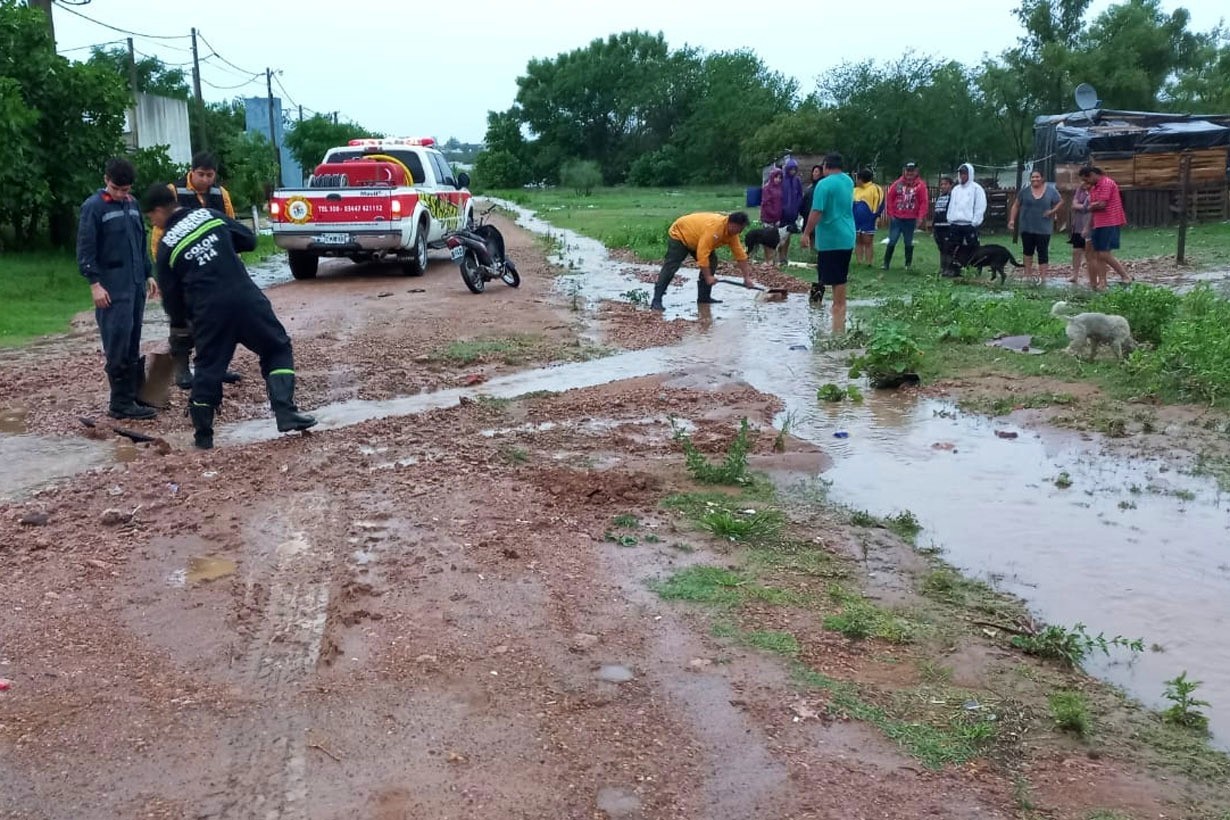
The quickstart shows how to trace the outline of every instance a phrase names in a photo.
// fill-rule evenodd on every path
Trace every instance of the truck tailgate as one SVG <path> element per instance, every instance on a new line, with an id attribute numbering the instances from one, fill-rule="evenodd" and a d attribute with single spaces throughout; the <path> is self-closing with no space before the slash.
<path id="1" fill-rule="evenodd" d="M 276 191 L 272 200 L 271 214 L 276 229 L 277 225 L 298 226 L 310 224 L 324 225 L 342 223 L 356 223 L 387 222 L 398 217 L 393 211 L 394 192 L 386 188 L 351 188 L 345 189 L 305 188 L 301 189 L 283 189 Z"/>

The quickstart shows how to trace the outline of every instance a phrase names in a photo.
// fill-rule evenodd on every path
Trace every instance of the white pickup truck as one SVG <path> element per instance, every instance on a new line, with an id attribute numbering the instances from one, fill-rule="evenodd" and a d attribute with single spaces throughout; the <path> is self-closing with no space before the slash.
<path id="1" fill-rule="evenodd" d="M 347 257 L 357 262 L 382 260 L 399 262 L 407 275 L 421 275 L 427 268 L 429 247 L 443 247 L 446 233 L 473 222 L 473 206 L 467 174 L 456 175 L 431 139 L 355 139 L 345 146 L 329 149 L 304 188 L 275 190 L 269 208 L 275 245 L 288 251 L 290 270 L 296 279 L 315 278 L 320 257 Z"/>

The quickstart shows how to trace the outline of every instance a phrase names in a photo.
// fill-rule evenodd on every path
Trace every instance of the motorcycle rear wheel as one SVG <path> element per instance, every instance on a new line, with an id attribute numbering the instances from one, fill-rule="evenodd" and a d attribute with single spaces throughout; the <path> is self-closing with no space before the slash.
<path id="1" fill-rule="evenodd" d="M 461 276 L 470 291 L 475 294 L 483 294 L 485 287 L 485 282 L 476 253 L 468 249 L 459 264 Z"/>
<path id="2" fill-rule="evenodd" d="M 504 259 L 503 272 L 500 278 L 509 286 L 515 288 L 519 287 L 521 281 L 515 265 L 511 260 Z"/>

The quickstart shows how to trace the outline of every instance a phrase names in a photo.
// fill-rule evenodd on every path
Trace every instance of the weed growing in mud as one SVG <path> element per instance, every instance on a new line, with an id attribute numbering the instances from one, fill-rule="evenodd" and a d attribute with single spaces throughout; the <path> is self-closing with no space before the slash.
<path id="1" fill-rule="evenodd" d="M 1165 681 L 1166 689 L 1163 696 L 1173 704 L 1162 712 L 1162 719 L 1169 723 L 1206 733 L 1208 729 L 1208 718 L 1200 711 L 1200 707 L 1210 707 L 1209 702 L 1193 697 L 1195 690 L 1202 686 L 1201 682 L 1188 680 L 1186 669 L 1174 679 Z"/>
<path id="2" fill-rule="evenodd" d="M 797 596 L 780 589 L 763 586 L 731 570 L 705 565 L 698 565 L 682 570 L 663 580 L 650 582 L 649 588 L 665 600 L 682 600 L 728 607 L 733 607 L 746 600 L 755 600 L 774 605 L 797 603 Z"/>
<path id="3" fill-rule="evenodd" d="M 1224 492 L 1230 492 L 1230 458 L 1223 456 L 1212 456 L 1203 453 L 1198 455 L 1192 473 L 1196 475 L 1210 476 L 1215 480 L 1219 489 Z"/>
<path id="4" fill-rule="evenodd" d="M 881 526 L 880 520 L 869 512 L 865 510 L 852 510 L 850 513 L 850 523 L 855 526 L 871 528 Z"/>
<path id="5" fill-rule="evenodd" d="M 979 614 L 1006 621 L 1015 620 L 1021 613 L 1020 603 L 998 592 L 984 581 L 966 577 L 946 566 L 941 566 L 927 574 L 921 582 L 920 591 L 926 597 Z"/>
<path id="6" fill-rule="evenodd" d="M 612 519 L 612 526 L 625 529 L 636 529 L 640 527 L 641 523 L 640 518 L 633 514 L 626 513 L 617 516 Z"/>
<path id="7" fill-rule="evenodd" d="M 947 765 L 960 765 L 978 755 L 997 735 L 994 724 L 962 714 L 952 717 L 942 727 L 892 715 L 884 708 L 866 701 L 853 684 L 836 680 L 797 663 L 793 674 L 802 685 L 826 691 L 830 698 L 828 707 L 830 712 L 868 723 L 876 728 L 929 768 L 937 770 Z"/>
<path id="8" fill-rule="evenodd" d="M 753 483 L 747 469 L 747 455 L 751 447 L 750 426 L 746 417 L 741 420 L 738 432 L 728 448 L 724 459 L 720 464 L 714 465 L 696 448 L 688 434 L 671 421 L 674 432 L 674 439 L 679 442 L 685 454 L 686 469 L 693 478 L 701 483 L 737 486 Z"/>
<path id="9" fill-rule="evenodd" d="M 922 365 L 923 351 L 904 324 L 889 322 L 875 327 L 864 354 L 853 359 L 850 364 L 849 378 L 856 378 L 865 374 L 873 387 L 897 387 L 906 374 L 916 374 Z"/>
<path id="10" fill-rule="evenodd" d="M 755 566 L 773 570 L 786 571 L 812 577 L 835 579 L 845 578 L 849 574 L 847 569 L 828 552 L 811 544 L 787 540 L 767 547 L 758 547 L 750 551 L 749 560 Z"/>
<path id="11" fill-rule="evenodd" d="M 849 400 L 854 403 L 862 403 L 864 399 L 863 395 L 857 386 L 850 384 L 843 388 L 833 383 L 826 383 L 817 390 L 817 400 L 833 403 Z"/>
<path id="12" fill-rule="evenodd" d="M 621 297 L 634 306 L 647 306 L 650 302 L 650 297 L 647 291 L 636 289 L 631 289 L 620 294 Z"/>
<path id="13" fill-rule="evenodd" d="M 618 534 L 608 530 L 604 532 L 603 539 L 604 541 L 617 544 L 622 547 L 634 547 L 639 545 L 639 540 L 634 536 L 626 534 Z"/>
<path id="14" fill-rule="evenodd" d="M 1107 638 L 1102 632 L 1095 636 L 1089 636 L 1083 623 L 1077 623 L 1072 628 L 1050 625 L 1033 635 L 1016 635 L 1011 640 L 1012 645 L 1028 654 L 1062 662 L 1075 669 L 1092 651 L 1099 650 L 1107 656 L 1111 647 L 1120 647 L 1135 653 L 1144 652 L 1144 639 L 1128 639 L 1122 636 Z"/>
<path id="15" fill-rule="evenodd" d="M 530 459 L 527 451 L 518 447 L 504 447 L 500 452 L 505 461 L 514 465 L 527 463 Z"/>
<path id="16" fill-rule="evenodd" d="M 434 358 L 453 364 L 465 366 L 483 360 L 498 359 L 508 364 L 516 364 L 523 361 L 524 356 L 534 345 L 536 340 L 528 337 L 515 337 L 515 338 L 456 340 L 435 354 Z"/>
<path id="17" fill-rule="evenodd" d="M 1120 315 L 1128 320 L 1133 336 L 1137 341 L 1158 345 L 1162 342 L 1163 329 L 1173 320 L 1181 300 L 1180 296 L 1168 288 L 1135 284 L 1128 288 L 1110 290 L 1093 298 L 1088 305 L 1088 311 Z"/>
<path id="18" fill-rule="evenodd" d="M 917 536 L 921 532 L 922 526 L 918 519 L 911 511 L 907 509 L 887 517 L 885 523 L 888 529 L 896 534 L 908 543 L 913 544 Z"/>
<path id="19" fill-rule="evenodd" d="M 1069 731 L 1082 737 L 1087 736 L 1091 728 L 1091 719 L 1089 713 L 1088 702 L 1082 693 L 1074 691 L 1060 691 L 1049 695 L 1048 702 L 1051 714 L 1056 726 L 1065 731 Z"/>
<path id="20" fill-rule="evenodd" d="M 716 508 L 705 513 L 700 520 L 701 526 L 719 538 L 745 543 L 762 543 L 774 540 L 780 535 L 785 522 L 784 516 L 777 510 L 737 512 L 722 508 Z"/>
<path id="21" fill-rule="evenodd" d="M 1058 405 L 1072 405 L 1077 401 L 1074 395 L 1066 393 L 1043 392 L 1029 395 L 983 396 L 964 399 L 959 402 L 959 407 L 969 412 L 992 416 L 1004 416 L 1020 409 L 1038 409 Z"/>
<path id="22" fill-rule="evenodd" d="M 846 638 L 856 641 L 874 637 L 894 643 L 908 643 L 913 640 L 917 629 L 916 624 L 868 601 L 860 595 L 849 592 L 839 585 L 835 584 L 830 587 L 830 597 L 843 605 L 840 614 L 826 616 L 823 622 L 824 628 L 841 633 Z"/>
<path id="23" fill-rule="evenodd" d="M 797 656 L 800 651 L 800 646 L 795 636 L 788 632 L 773 630 L 745 631 L 724 619 L 714 622 L 711 632 L 715 637 L 735 639 L 738 643 L 789 657 Z"/>
<path id="24" fill-rule="evenodd" d="M 1054 485 L 1060 489 L 1066 489 L 1071 487 L 1073 483 L 1068 471 L 1061 471 L 1058 476 L 1054 480 Z"/>
<path id="25" fill-rule="evenodd" d="M 953 668 L 938 663 L 929 659 L 924 658 L 917 662 L 920 678 L 923 682 L 935 684 L 947 684 L 951 682 L 954 674 Z"/>

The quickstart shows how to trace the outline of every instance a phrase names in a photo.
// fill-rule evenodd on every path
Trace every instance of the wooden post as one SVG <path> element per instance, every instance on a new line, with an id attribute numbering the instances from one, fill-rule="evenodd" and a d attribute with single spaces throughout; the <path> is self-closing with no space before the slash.
<path id="1" fill-rule="evenodd" d="M 1176 258 L 1177 264 L 1185 264 L 1185 251 L 1188 220 L 1191 161 L 1191 153 L 1186 151 L 1181 156 L 1181 180 L 1179 226 Z"/>
<path id="2" fill-rule="evenodd" d="M 274 98 L 272 92 L 272 69 L 268 67 L 266 73 L 267 85 L 268 119 L 270 131 L 270 138 L 273 148 L 274 158 L 277 168 L 277 176 L 276 187 L 280 187 L 282 183 L 282 168 L 280 154 L 280 150 L 277 139 L 274 109 Z"/>
<path id="3" fill-rule="evenodd" d="M 207 133 L 205 122 L 205 109 L 202 92 L 197 39 L 197 29 L 192 27 L 191 32 L 192 45 L 191 46 L 193 67 L 192 74 L 195 101 L 198 123 L 197 128 L 198 150 L 205 151 L 209 149 Z"/>

